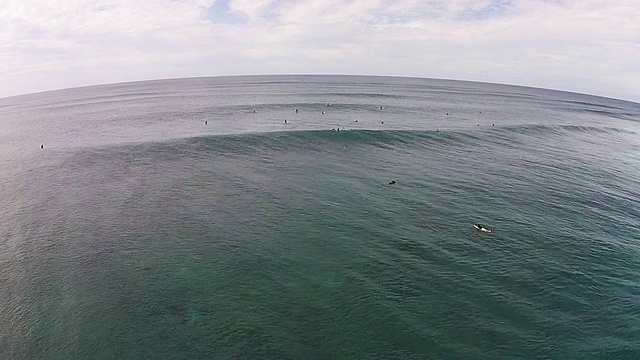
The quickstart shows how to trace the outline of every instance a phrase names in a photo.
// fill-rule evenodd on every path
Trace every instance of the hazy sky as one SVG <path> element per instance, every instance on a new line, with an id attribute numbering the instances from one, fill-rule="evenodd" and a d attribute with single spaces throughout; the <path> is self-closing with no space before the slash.
<path id="1" fill-rule="evenodd" d="M 640 0 L 307 0 L 0 0 L 0 97 L 45 90 L 106 83 L 163 78 L 249 74 L 354 74 L 391 75 L 470 80 L 523 85 L 597 94 L 640 102 Z"/>

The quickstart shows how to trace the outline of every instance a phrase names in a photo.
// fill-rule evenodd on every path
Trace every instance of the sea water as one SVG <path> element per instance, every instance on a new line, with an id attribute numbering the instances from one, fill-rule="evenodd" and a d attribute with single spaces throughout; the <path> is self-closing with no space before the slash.
<path id="1" fill-rule="evenodd" d="M 0 99 L 0 359 L 590 359 L 639 359 L 640 351 L 640 104 L 565 92 L 490 84 L 410 78 L 339 76 L 260 76 L 182 79 L 118 84 L 64 90 Z M 477 232 L 474 222 L 490 228 L 492 233 Z"/>

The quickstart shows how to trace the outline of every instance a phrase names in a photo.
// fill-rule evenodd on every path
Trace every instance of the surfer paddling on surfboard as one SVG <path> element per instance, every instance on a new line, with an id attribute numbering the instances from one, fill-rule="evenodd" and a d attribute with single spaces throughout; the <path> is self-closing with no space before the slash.
<path id="1" fill-rule="evenodd" d="M 484 226 L 480 224 L 474 224 L 473 227 L 478 230 L 484 232 L 491 233 L 492 231 Z"/>

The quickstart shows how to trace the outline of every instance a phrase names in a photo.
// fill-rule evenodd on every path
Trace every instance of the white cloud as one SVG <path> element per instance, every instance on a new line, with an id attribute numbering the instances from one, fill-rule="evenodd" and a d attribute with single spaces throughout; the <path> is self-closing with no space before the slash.
<path id="1" fill-rule="evenodd" d="M 253 21 L 257 20 L 265 16 L 275 3 L 275 0 L 229 0 L 228 5 L 230 11 L 238 13 L 246 16 Z"/>
<path id="2" fill-rule="evenodd" d="M 0 96 L 58 88 L 110 82 L 189 76 L 276 73 L 358 73 L 434 77 L 509 83 L 591 93 L 640 101 L 637 85 L 640 81 L 640 2 L 636 0 L 621 0 L 614 3 L 597 0 L 432 0 L 215 0 L 157 0 L 105 0 L 44 2 L 39 0 L 10 1 L 0 8 Z M 212 17 L 212 11 L 224 12 Z"/>

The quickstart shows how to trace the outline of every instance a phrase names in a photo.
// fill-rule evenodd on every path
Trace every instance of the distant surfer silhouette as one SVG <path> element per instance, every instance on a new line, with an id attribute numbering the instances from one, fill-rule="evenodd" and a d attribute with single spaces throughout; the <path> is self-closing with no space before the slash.
<path id="1" fill-rule="evenodd" d="M 208 121 L 205 121 L 204 124 L 207 125 L 208 123 Z"/>
<path id="2" fill-rule="evenodd" d="M 285 118 L 284 120 L 284 124 L 287 124 L 287 120 Z"/>
<path id="3" fill-rule="evenodd" d="M 295 113 L 299 113 L 297 112 L 299 111 L 296 107 L 295 112 Z"/>
<path id="4" fill-rule="evenodd" d="M 395 180 L 391 180 L 389 183 L 389 185 L 393 185 L 397 183 L 396 182 Z"/>
<path id="5" fill-rule="evenodd" d="M 44 145 L 42 143 L 41 145 L 41 149 L 43 149 Z"/>

